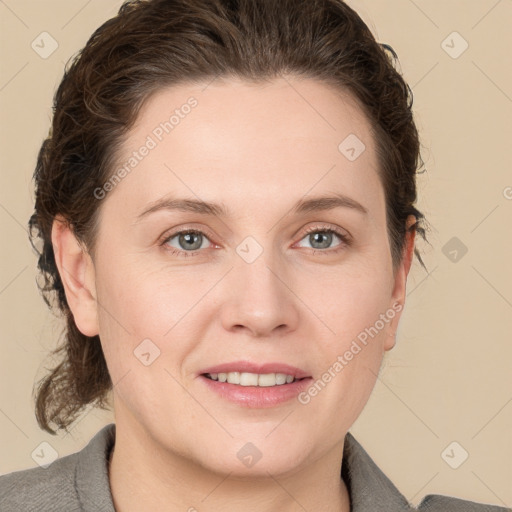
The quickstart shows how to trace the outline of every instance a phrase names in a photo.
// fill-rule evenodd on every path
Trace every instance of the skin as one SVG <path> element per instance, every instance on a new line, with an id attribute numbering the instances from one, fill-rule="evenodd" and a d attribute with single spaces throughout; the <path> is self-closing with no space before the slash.
<path id="1" fill-rule="evenodd" d="M 117 155 L 121 166 L 163 120 L 193 96 L 199 103 L 102 201 L 94 254 L 87 253 L 63 219 L 56 219 L 52 235 L 57 261 L 76 324 L 85 335 L 99 334 L 112 380 L 117 434 L 110 470 L 111 489 L 117 511 L 155 510 L 248 511 L 350 510 L 348 493 L 340 474 L 345 434 L 363 410 L 373 387 L 385 352 L 394 346 L 400 312 L 306 405 L 295 399 L 268 409 L 250 409 L 229 402 L 208 389 L 198 374 L 209 366 L 229 361 L 282 362 L 302 368 L 316 380 L 348 349 L 356 336 L 394 306 L 404 304 L 406 281 L 412 258 L 414 234 L 408 235 L 402 261 L 394 271 L 387 232 L 384 191 L 380 180 L 371 126 L 352 97 L 316 81 L 288 78 L 257 85 L 231 80 L 176 86 L 158 91 L 144 106 Z M 162 209 L 137 219 L 144 210 L 168 196 L 223 204 L 228 213 L 221 215 Z M 295 214 L 293 208 L 297 201 L 340 193 L 363 205 L 366 213 L 344 206 Z M 367 148 L 355 161 L 349 161 L 337 147 L 352 132 Z M 236 247 L 250 235 L 264 250 L 254 262 L 248 263 L 237 254 Z M 192 228 L 204 232 L 201 248 L 187 252 L 175 232 Z M 146 367 L 133 352 L 148 337 L 160 349 L 160 356 Z M 263 454 L 252 468 L 241 463 L 236 453 L 249 441 Z M 331 228 L 349 236 L 349 245 L 336 236 L 319 248 L 306 230 L 324 233 Z"/>

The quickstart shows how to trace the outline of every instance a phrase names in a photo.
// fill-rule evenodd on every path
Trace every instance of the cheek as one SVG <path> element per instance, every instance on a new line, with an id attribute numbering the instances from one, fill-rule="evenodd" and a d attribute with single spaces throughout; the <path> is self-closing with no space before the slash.
<path id="1" fill-rule="evenodd" d="M 381 315 L 385 316 L 389 306 L 389 294 L 384 287 L 378 288 L 363 281 L 349 283 L 345 280 L 345 287 L 329 297 L 332 301 L 322 318 L 333 332 L 319 338 L 316 353 L 316 366 L 323 371 L 300 398 L 300 402 L 308 407 L 310 415 L 317 418 L 326 425 L 325 436 L 330 439 L 338 437 L 339 432 L 348 430 L 365 406 L 374 387 L 384 353 L 384 342 L 388 334 L 386 323 Z"/>
<path id="2" fill-rule="evenodd" d="M 318 316 L 329 329 L 321 329 L 324 333 L 317 344 L 317 362 L 324 372 L 320 377 L 319 389 L 325 384 L 326 391 L 325 398 L 335 406 L 340 404 L 355 412 L 360 410 L 366 401 L 373 387 L 384 353 L 384 342 L 388 335 L 388 323 L 395 317 L 395 312 L 390 306 L 392 275 L 391 270 L 376 262 L 363 270 L 359 269 L 334 273 L 325 280 L 316 280 L 317 285 L 323 285 L 311 299 L 315 301 L 310 308 L 320 312 Z"/>
<path id="3" fill-rule="evenodd" d="M 135 258 L 118 258 L 115 265 L 100 265 L 97 274 L 100 328 L 100 336 L 111 375 L 114 382 L 130 371 L 131 379 L 137 378 L 143 387 L 145 380 L 149 388 L 151 379 L 155 379 L 155 368 L 162 367 L 177 375 L 182 371 L 180 367 L 201 338 L 201 329 L 212 320 L 211 308 L 204 306 L 209 302 L 203 299 L 218 277 L 196 272 L 157 267 L 150 269 Z M 145 366 L 148 361 L 151 365 L 149 372 Z"/>
<path id="4" fill-rule="evenodd" d="M 98 309 L 101 341 L 115 393 L 128 410 L 141 417 L 150 417 L 162 408 L 162 402 L 177 415 L 186 413 L 187 396 L 175 379 L 181 380 L 180 365 L 194 347 L 195 334 L 187 321 L 187 312 L 197 299 L 198 290 L 185 285 L 176 275 L 166 275 L 162 272 L 147 272 L 136 265 L 118 260 L 114 267 L 104 266 L 98 274 L 98 302 L 102 304 Z M 187 326 L 186 337 L 182 331 L 182 321 Z"/>
<path id="5" fill-rule="evenodd" d="M 115 265 L 107 265 L 101 268 L 97 276 L 97 280 L 100 285 L 98 292 L 98 300 L 108 306 L 110 311 L 104 312 L 103 316 L 108 324 L 113 322 L 119 324 L 137 338 L 154 336 L 161 337 L 186 315 L 202 295 L 207 291 L 209 284 L 196 276 L 192 276 L 190 271 L 179 271 L 167 268 L 149 268 L 144 264 L 142 256 L 137 258 L 118 259 Z"/>
<path id="6" fill-rule="evenodd" d="M 368 263 L 341 267 L 323 275 L 316 275 L 314 279 L 304 283 L 303 294 L 307 293 L 306 288 L 316 291 L 309 295 L 308 301 L 312 301 L 311 305 L 329 328 L 330 336 L 335 342 L 336 348 L 340 349 L 348 342 L 356 337 L 367 328 L 371 327 L 389 307 L 392 290 L 392 269 L 380 261 L 373 261 Z"/>

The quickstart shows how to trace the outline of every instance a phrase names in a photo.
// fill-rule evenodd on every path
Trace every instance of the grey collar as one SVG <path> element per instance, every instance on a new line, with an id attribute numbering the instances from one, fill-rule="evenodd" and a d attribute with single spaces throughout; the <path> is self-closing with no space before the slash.
<path id="1" fill-rule="evenodd" d="M 379 468 L 349 431 L 345 437 L 341 476 L 345 482 L 349 491 L 351 503 L 351 512 L 391 511 L 395 512 L 410 511 L 416 510 L 397 489 L 389 479 Z"/>

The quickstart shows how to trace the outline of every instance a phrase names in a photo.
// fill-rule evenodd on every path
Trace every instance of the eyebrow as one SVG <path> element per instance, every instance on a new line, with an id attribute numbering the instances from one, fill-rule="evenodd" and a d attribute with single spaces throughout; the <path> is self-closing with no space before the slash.
<path id="1" fill-rule="evenodd" d="M 328 210 L 340 207 L 352 209 L 362 214 L 367 215 L 369 210 L 357 201 L 343 194 L 335 194 L 328 196 L 314 197 L 310 199 L 299 201 L 292 210 L 295 213 L 307 213 L 313 211 L 319 211 Z"/>
<path id="2" fill-rule="evenodd" d="M 199 200 L 191 199 L 164 197 L 153 203 L 138 215 L 137 221 L 150 214 L 162 210 L 173 210 L 197 213 L 205 215 L 218 216 L 229 216 L 228 210 L 224 205 L 216 203 Z M 290 211 L 294 214 L 301 214 L 319 211 L 331 210 L 340 207 L 354 210 L 364 215 L 368 215 L 368 209 L 354 199 L 342 194 L 334 194 L 327 196 L 322 196 L 299 200 Z"/>

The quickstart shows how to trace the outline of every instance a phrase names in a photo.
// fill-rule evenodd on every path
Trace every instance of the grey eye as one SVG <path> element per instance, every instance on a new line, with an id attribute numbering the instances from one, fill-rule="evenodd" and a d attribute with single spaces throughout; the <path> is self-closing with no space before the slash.
<path id="1" fill-rule="evenodd" d="M 193 232 L 190 231 L 178 233 L 168 239 L 167 244 L 178 249 L 186 251 L 191 251 L 200 249 L 208 247 L 208 238 L 201 233 L 196 231 Z"/>
<path id="2" fill-rule="evenodd" d="M 329 248 L 332 242 L 333 238 L 333 234 L 328 232 L 323 231 L 319 232 L 313 233 L 309 235 L 309 241 L 312 247 L 312 248 L 321 249 Z"/>
<path id="3" fill-rule="evenodd" d="M 335 231 L 326 229 L 319 229 L 308 234 L 301 240 L 300 245 L 302 247 L 308 247 L 314 249 L 328 249 L 334 247 L 343 243 L 342 236 L 337 234 Z M 339 243 L 334 243 L 337 241 Z"/>

